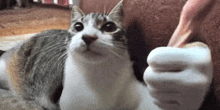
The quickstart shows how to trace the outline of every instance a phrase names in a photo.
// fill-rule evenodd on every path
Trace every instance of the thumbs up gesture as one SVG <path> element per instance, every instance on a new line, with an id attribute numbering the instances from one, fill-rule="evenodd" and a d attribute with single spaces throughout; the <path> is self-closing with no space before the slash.
<path id="1" fill-rule="evenodd" d="M 184 6 L 182 10 L 179 23 L 170 40 L 168 44 L 169 47 L 160 47 L 153 50 L 149 55 L 147 60 L 149 67 L 145 71 L 144 76 L 144 80 L 147 85 L 147 89 L 149 93 L 153 98 L 153 103 L 161 109 L 166 110 L 195 110 L 199 109 L 202 103 L 211 83 L 212 79 L 212 65 L 211 54 L 210 50 L 206 44 L 199 42 L 195 42 L 190 44 L 188 43 L 196 34 L 200 33 L 200 29 L 202 22 L 215 3 L 216 0 L 188 0 Z"/>
<path id="2" fill-rule="evenodd" d="M 212 69 L 211 54 L 209 49 L 204 43 L 196 43 L 192 44 L 195 46 L 187 48 L 165 47 L 160 47 L 153 50 L 149 55 L 147 61 L 149 65 L 144 74 L 144 79 L 147 84 L 148 91 L 150 95 L 154 98 L 154 104 L 160 108 L 164 110 L 196 110 L 200 107 L 209 88 L 212 78 Z"/>

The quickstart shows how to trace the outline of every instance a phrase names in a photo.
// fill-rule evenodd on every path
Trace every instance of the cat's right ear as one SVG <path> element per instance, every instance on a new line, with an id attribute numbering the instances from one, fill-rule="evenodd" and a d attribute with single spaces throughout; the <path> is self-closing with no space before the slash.
<path id="1" fill-rule="evenodd" d="M 123 13 L 123 0 L 121 0 L 112 10 L 109 14 L 108 16 L 112 19 L 118 22 L 118 23 L 123 22 L 123 16 L 124 18 Z"/>
<path id="2" fill-rule="evenodd" d="M 72 9 L 71 15 L 71 19 L 72 21 L 76 20 L 85 15 L 82 10 L 77 7 L 78 6 L 73 6 Z"/>

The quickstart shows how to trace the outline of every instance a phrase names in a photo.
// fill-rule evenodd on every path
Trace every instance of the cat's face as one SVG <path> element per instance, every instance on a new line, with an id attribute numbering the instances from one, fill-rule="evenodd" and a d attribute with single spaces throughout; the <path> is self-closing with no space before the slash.
<path id="1" fill-rule="evenodd" d="M 73 56 L 83 60 L 86 61 L 95 63 L 105 61 L 112 57 L 122 59 L 125 57 L 127 57 L 125 53 L 127 52 L 126 39 L 124 35 L 125 33 L 123 29 L 122 22 L 123 16 L 121 4 L 119 4 L 114 8 L 110 14 L 101 14 L 93 13 L 86 15 L 83 14 L 78 8 L 74 7 L 72 13 L 72 22 L 69 31 L 71 33 L 72 37 L 71 41 L 69 45 L 69 50 Z"/>

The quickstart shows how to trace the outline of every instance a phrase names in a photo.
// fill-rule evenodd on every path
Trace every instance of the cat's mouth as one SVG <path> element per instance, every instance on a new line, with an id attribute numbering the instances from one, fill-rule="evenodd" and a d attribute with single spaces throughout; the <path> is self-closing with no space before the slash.
<path id="1" fill-rule="evenodd" d="M 98 52 L 94 51 L 89 48 L 86 49 L 86 50 L 81 53 L 83 54 L 95 56 L 102 56 L 102 54 Z"/>

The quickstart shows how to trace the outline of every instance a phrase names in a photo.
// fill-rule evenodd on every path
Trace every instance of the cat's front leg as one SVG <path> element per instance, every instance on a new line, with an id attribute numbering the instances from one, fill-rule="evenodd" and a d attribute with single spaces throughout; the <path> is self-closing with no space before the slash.
<path id="1" fill-rule="evenodd" d="M 157 48 L 150 53 L 147 61 L 149 65 L 144 74 L 144 79 L 147 84 L 147 89 L 150 95 L 154 98 L 153 103 L 157 105 L 160 108 L 164 110 L 195 110 L 199 109 L 209 88 L 212 78 L 212 67 L 211 54 L 209 48 L 205 44 L 199 43 L 203 45 L 195 45 L 188 48 L 161 47 Z"/>

